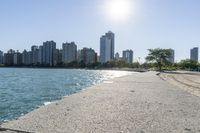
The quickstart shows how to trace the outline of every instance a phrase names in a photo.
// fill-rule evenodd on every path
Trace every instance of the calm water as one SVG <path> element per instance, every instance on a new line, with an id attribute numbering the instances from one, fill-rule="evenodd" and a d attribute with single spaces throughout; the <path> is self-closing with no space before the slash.
<path id="1" fill-rule="evenodd" d="M 61 69 L 35 69 L 13 68 L 0 68 L 0 122 L 16 118 L 35 109 L 44 104 L 52 101 L 61 99 L 63 96 L 72 94 L 77 92 L 85 88 L 90 86 L 112 78 L 121 76 L 129 74 L 129 72 L 110 71 L 88 70 Z"/>

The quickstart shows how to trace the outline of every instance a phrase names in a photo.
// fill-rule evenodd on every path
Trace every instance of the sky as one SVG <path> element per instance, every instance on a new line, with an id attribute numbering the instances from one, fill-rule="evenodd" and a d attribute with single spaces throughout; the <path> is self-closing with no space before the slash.
<path id="1" fill-rule="evenodd" d="M 57 44 L 57 48 L 61 48 L 63 42 L 68 42 L 75 41 L 79 49 L 86 47 L 90 47 L 94 49 L 99 53 L 100 41 L 100 37 L 107 32 L 111 31 L 115 33 L 115 52 L 119 52 L 121 56 L 122 50 L 131 49 L 134 51 L 134 59 L 136 62 L 140 56 L 143 60 L 148 53 L 147 49 L 154 48 L 171 48 L 175 50 L 175 60 L 179 61 L 182 59 L 189 58 L 191 48 L 200 46 L 200 0 L 129 0 L 129 7 L 121 7 L 115 12 L 114 17 L 110 13 L 112 6 L 116 4 L 116 0 L 0 0 L 0 50 L 5 52 L 10 49 L 22 51 L 25 49 L 30 50 L 31 45 L 42 45 L 43 42 L 49 40 L 54 40 Z M 129 13 L 126 17 L 119 16 L 122 10 L 126 10 L 124 9 L 129 8 Z"/>

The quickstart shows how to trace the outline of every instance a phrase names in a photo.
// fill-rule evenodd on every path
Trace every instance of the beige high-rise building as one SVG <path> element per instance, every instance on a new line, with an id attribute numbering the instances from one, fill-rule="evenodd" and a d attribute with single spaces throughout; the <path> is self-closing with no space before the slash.
<path id="1" fill-rule="evenodd" d="M 63 49 L 63 51 L 62 54 L 63 52 L 62 57 L 62 62 L 66 64 L 77 60 L 77 45 L 73 42 L 69 43 L 65 42 L 67 43 L 63 43 L 62 47 Z"/>

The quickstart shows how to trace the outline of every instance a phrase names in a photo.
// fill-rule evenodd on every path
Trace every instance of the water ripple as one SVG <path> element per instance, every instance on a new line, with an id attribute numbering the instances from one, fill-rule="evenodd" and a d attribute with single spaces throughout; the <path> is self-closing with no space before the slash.
<path id="1" fill-rule="evenodd" d="M 85 70 L 63 69 L 28 69 L 22 68 L 24 69 L 14 68 L 0 68 L 0 123 L 7 120 L 14 119 L 41 106 L 45 104 L 46 105 L 50 103 L 55 100 L 63 99 L 63 96 L 69 95 L 77 92 L 85 88 L 115 77 L 117 77 L 129 74 L 131 72 L 113 71 L 99 71 Z"/>

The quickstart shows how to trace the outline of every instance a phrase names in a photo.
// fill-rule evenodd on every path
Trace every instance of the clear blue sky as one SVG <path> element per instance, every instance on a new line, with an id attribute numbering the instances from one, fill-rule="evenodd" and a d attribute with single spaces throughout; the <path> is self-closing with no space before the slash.
<path id="1" fill-rule="evenodd" d="M 99 39 L 101 35 L 110 30 L 114 32 L 116 36 L 115 50 L 121 54 L 121 51 L 125 49 L 133 49 L 135 53 L 134 58 L 142 57 L 143 59 L 147 54 L 147 48 L 173 48 L 176 52 L 176 60 L 178 60 L 189 57 L 190 48 L 200 45 L 200 0 L 133 0 L 134 2 L 133 8 L 135 13 L 126 22 L 120 23 L 116 23 L 110 20 L 106 19 L 105 11 L 101 10 L 106 0 L 0 0 L 0 50 L 6 51 L 11 48 L 17 50 L 30 49 L 31 45 L 41 45 L 43 41 L 52 40 L 57 41 L 57 47 L 61 48 L 62 42 L 69 41 L 67 42 L 74 41 L 77 43 L 79 49 L 83 47 L 93 47 L 99 54 Z"/>

